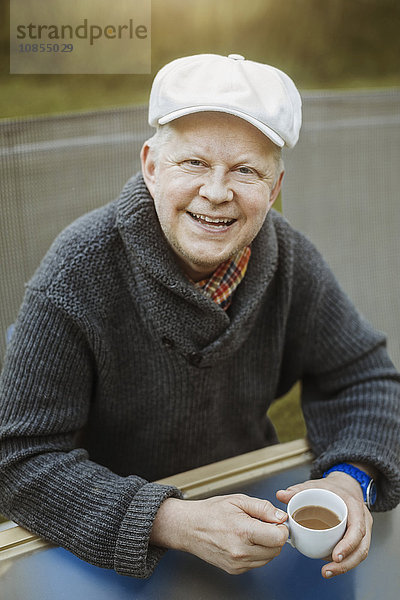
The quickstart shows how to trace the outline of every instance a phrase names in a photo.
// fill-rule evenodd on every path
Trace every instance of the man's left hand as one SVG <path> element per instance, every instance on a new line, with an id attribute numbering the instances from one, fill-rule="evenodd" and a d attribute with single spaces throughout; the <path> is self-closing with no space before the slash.
<path id="1" fill-rule="evenodd" d="M 323 488 L 334 492 L 344 500 L 348 509 L 348 519 L 346 532 L 343 538 L 337 544 L 332 553 L 331 561 L 322 568 L 321 572 L 323 577 L 328 578 L 344 573 L 357 566 L 367 557 L 370 545 L 373 519 L 369 510 L 364 504 L 360 484 L 350 476 L 337 470 L 329 474 L 326 478 L 307 481 L 290 487 L 285 490 L 280 490 L 275 494 L 278 500 L 287 504 L 293 495 L 305 489 L 314 488 Z"/>

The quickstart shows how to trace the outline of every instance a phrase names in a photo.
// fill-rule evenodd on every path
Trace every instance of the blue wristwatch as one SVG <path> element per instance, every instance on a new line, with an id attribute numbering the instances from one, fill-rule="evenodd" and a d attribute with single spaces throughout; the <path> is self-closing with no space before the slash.
<path id="1" fill-rule="evenodd" d="M 361 486 L 365 503 L 369 509 L 375 504 L 377 495 L 376 485 L 372 477 L 363 471 L 354 466 L 347 463 L 340 463 L 327 470 L 323 475 L 324 478 L 330 473 L 336 471 L 340 471 L 345 473 L 356 479 Z"/>

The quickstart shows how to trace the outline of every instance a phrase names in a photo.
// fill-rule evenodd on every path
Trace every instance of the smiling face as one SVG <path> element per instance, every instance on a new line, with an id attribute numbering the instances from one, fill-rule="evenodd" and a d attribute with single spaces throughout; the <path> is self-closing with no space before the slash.
<path id="1" fill-rule="evenodd" d="M 271 206 L 279 193 L 283 172 L 278 173 L 274 146 L 265 135 L 244 120 L 225 113 L 209 112 L 187 115 L 171 123 L 165 141 L 158 148 L 151 148 L 149 142 L 144 143 L 141 155 L 143 176 L 154 201 L 157 214 L 163 232 L 185 273 L 195 281 L 210 275 L 220 264 L 251 243 L 259 231 Z"/>

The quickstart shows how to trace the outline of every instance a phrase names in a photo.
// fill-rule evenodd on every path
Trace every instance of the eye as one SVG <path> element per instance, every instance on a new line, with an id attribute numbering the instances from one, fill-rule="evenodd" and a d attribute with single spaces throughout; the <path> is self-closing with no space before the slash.
<path id="1" fill-rule="evenodd" d="M 239 165 L 241 166 L 236 167 L 236 171 L 240 173 L 241 174 L 248 175 L 246 174 L 253 175 L 255 174 L 255 170 L 249 167 L 244 165 Z"/>
<path id="2" fill-rule="evenodd" d="M 191 167 L 198 167 L 205 166 L 204 162 L 198 159 L 188 159 L 184 161 L 183 160 L 182 164 Z"/>

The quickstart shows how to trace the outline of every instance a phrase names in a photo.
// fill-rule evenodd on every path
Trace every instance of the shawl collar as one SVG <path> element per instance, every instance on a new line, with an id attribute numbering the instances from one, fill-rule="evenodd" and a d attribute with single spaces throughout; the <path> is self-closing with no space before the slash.
<path id="1" fill-rule="evenodd" d="M 278 254 L 277 238 L 270 214 L 252 245 L 252 253 L 246 275 L 235 292 L 231 308 L 226 312 L 194 286 L 182 272 L 167 241 L 162 232 L 155 210 L 153 200 L 141 175 L 136 175 L 127 182 L 117 202 L 117 226 L 127 253 L 132 275 L 129 286 L 141 313 L 160 339 L 166 341 L 187 358 L 197 355 L 196 366 L 205 367 L 235 351 L 243 342 L 258 313 L 262 299 L 276 270 Z"/>

